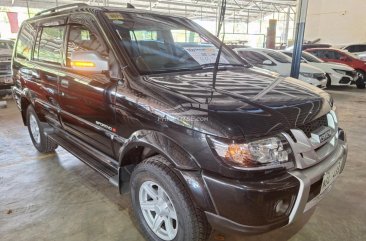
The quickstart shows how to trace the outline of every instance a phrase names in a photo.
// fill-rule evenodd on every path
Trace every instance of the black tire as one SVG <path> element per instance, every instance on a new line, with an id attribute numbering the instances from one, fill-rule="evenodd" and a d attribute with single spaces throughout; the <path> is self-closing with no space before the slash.
<path id="1" fill-rule="evenodd" d="M 39 152 L 44 153 L 54 152 L 58 145 L 46 135 L 45 136 L 44 130 L 48 125 L 48 124 L 40 122 L 40 121 L 33 107 L 34 106 L 29 105 L 27 109 L 26 117 L 28 130 L 33 144 Z M 38 125 L 40 138 L 38 143 L 35 139 L 35 138 L 32 133 L 31 128 L 31 123 L 30 125 L 31 120 L 31 116 L 33 116 Z"/>
<path id="2" fill-rule="evenodd" d="M 356 81 L 356 85 L 358 89 L 365 89 L 365 87 L 366 73 L 364 71 L 360 70 L 356 70 L 357 74 L 361 77 Z"/>
<path id="3" fill-rule="evenodd" d="M 328 88 L 330 88 L 332 86 L 331 83 L 331 79 L 329 75 L 330 74 L 326 74 L 327 81 L 326 86 Z"/>
<path id="4" fill-rule="evenodd" d="M 184 185 L 173 171 L 171 166 L 163 156 L 158 155 L 149 158 L 145 160 L 136 167 L 131 176 L 130 182 L 131 194 L 131 199 L 134 213 L 140 229 L 144 235 L 146 239 L 152 241 L 163 240 L 155 234 L 153 230 L 149 226 L 143 215 L 140 205 L 139 195 L 142 184 L 149 181 L 158 184 L 165 191 L 173 205 L 177 215 L 177 229 L 176 236 L 170 240 L 179 241 L 184 241 L 188 240 L 193 241 L 201 241 L 206 240 L 210 234 L 211 228 L 207 221 L 203 212 L 197 208 L 196 208 L 187 191 Z M 165 228 L 165 223 L 160 226 Z"/>

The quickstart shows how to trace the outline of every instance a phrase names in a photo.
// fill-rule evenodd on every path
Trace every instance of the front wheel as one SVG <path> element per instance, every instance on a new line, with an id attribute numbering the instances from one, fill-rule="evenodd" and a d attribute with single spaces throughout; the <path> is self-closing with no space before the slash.
<path id="1" fill-rule="evenodd" d="M 330 75 L 328 74 L 326 74 L 327 81 L 326 86 L 328 88 L 330 88 L 332 86 L 331 79 Z"/>
<path id="2" fill-rule="evenodd" d="M 133 206 L 134 213 L 140 228 L 147 240 L 182 241 L 188 240 L 193 241 L 202 241 L 207 239 L 210 232 L 210 227 L 203 212 L 195 207 L 186 189 L 169 164 L 164 157 L 158 155 L 147 159 L 138 165 L 133 172 L 130 181 L 132 206 Z"/>
<path id="3" fill-rule="evenodd" d="M 360 78 L 356 81 L 356 85 L 358 89 L 365 89 L 365 81 L 366 75 L 364 71 L 360 70 L 356 70 L 357 74 L 359 77 Z"/>

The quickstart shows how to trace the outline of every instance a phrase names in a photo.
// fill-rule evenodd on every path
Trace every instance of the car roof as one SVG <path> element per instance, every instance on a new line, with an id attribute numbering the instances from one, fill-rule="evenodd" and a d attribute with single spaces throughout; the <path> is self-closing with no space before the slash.
<path id="1" fill-rule="evenodd" d="M 341 52 L 348 52 L 341 49 L 335 48 L 308 48 L 310 49 L 306 49 L 305 51 L 312 50 L 331 50 Z"/>
<path id="2" fill-rule="evenodd" d="M 80 4 L 80 6 L 77 6 L 77 4 L 67 4 L 69 5 L 64 5 L 57 8 L 52 8 L 38 13 L 33 17 L 29 19 L 25 20 L 30 22 L 43 19 L 43 18 L 50 17 L 67 14 L 85 12 L 95 14 L 98 12 L 110 12 L 117 11 L 127 13 L 134 13 L 147 14 L 161 16 L 172 17 L 172 15 L 170 15 L 162 13 L 155 11 L 146 10 L 133 8 L 113 7 L 106 7 L 90 6 L 86 4 Z M 186 19 L 185 17 L 179 16 L 174 16 L 175 18 L 179 18 Z M 53 9 L 58 10 L 60 11 L 52 11 Z M 70 6 L 70 8 L 67 7 Z"/>

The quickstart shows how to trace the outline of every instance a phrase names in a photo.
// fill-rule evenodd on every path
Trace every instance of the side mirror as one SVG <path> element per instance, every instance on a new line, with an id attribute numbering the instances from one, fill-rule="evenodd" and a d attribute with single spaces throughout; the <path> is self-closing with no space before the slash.
<path id="1" fill-rule="evenodd" d="M 275 64 L 270 60 L 265 60 L 261 63 L 264 65 L 266 65 L 271 66 Z"/>
<path id="2" fill-rule="evenodd" d="M 108 61 L 100 56 L 99 54 L 93 51 L 75 51 L 71 53 L 70 64 L 71 68 L 78 71 L 89 72 L 101 73 L 105 71 L 108 71 L 109 69 Z"/>

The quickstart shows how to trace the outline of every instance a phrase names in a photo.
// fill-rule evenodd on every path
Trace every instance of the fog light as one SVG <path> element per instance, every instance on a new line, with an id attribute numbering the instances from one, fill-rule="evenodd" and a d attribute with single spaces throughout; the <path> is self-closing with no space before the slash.
<path id="1" fill-rule="evenodd" d="M 275 205 L 275 211 L 277 215 L 282 215 L 286 213 L 289 208 L 290 204 L 291 203 L 287 200 L 279 200 Z"/>

